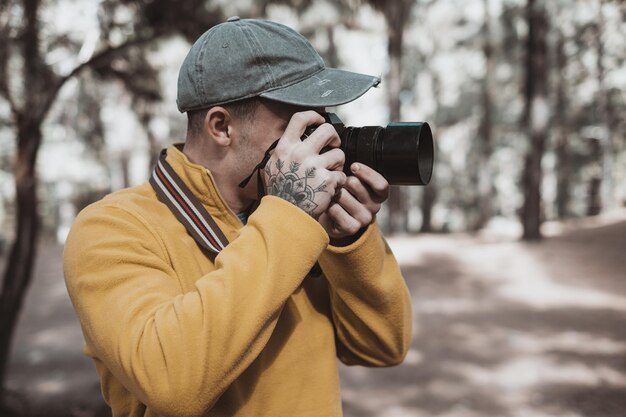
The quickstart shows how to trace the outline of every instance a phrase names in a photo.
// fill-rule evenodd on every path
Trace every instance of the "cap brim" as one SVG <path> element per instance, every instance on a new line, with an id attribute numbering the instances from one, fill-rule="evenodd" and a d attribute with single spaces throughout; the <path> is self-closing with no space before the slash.
<path id="1" fill-rule="evenodd" d="M 376 77 L 332 68 L 324 68 L 323 70 L 308 78 L 285 87 L 265 92 L 259 95 L 265 98 L 277 101 L 301 106 L 320 107 L 340 105 L 354 100 L 362 95 L 372 87 L 380 84 L 380 77 Z"/>

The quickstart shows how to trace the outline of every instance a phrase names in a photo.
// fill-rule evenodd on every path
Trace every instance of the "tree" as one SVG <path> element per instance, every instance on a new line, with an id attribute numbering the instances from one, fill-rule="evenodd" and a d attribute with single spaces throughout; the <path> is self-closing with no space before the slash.
<path id="1" fill-rule="evenodd" d="M 45 60 L 50 45 L 65 45 L 70 51 L 79 52 L 81 45 L 64 34 L 58 35 L 45 45 L 41 42 L 42 30 L 39 14 L 42 8 L 51 5 L 44 0 L 5 0 L 0 3 L 0 41 L 3 46 L 0 50 L 0 97 L 8 103 L 17 146 L 14 168 L 17 214 L 15 238 L 11 245 L 0 294 L 0 388 L 4 385 L 12 337 L 22 304 L 31 280 L 40 225 L 37 212 L 38 207 L 36 162 L 42 139 L 42 125 L 61 88 L 72 78 L 78 76 L 85 70 L 95 70 L 103 73 L 112 68 L 111 63 L 115 58 L 128 61 L 131 48 L 142 46 L 168 34 L 181 33 L 189 39 L 194 39 L 212 25 L 224 20 L 220 12 L 206 7 L 204 1 L 189 1 L 182 4 L 171 0 L 155 0 L 151 2 L 125 0 L 121 1 L 104 0 L 101 4 L 103 11 L 100 15 L 101 48 L 67 73 L 59 74 Z M 113 17 L 118 6 L 135 12 L 136 19 L 126 22 L 117 22 Z M 120 42 L 114 42 L 113 34 L 131 33 Z M 18 70 L 8 64 L 20 59 L 22 63 Z"/>
<path id="2" fill-rule="evenodd" d="M 420 228 L 420 232 L 425 233 L 432 233 L 434 230 L 432 223 L 432 215 L 438 194 L 436 176 L 433 175 L 429 184 L 423 188 L 421 209 L 422 215 L 422 220 Z M 434 100 L 436 104 L 435 124 L 439 125 L 438 121 L 441 111 L 441 84 L 439 75 L 433 72 L 432 79 Z M 435 150 L 435 157 L 434 166 L 438 166 L 442 160 L 440 153 Z"/>
<path id="3" fill-rule="evenodd" d="M 383 14 L 387 25 L 389 68 L 388 78 L 387 76 L 389 117 L 390 121 L 399 121 L 401 117 L 401 103 L 400 99 L 403 44 L 404 31 L 410 17 L 412 8 L 415 2 L 411 0 L 368 0 L 367 2 Z M 406 230 L 406 214 L 403 207 L 402 190 L 399 186 L 391 186 L 388 204 L 388 223 L 386 229 L 393 233 Z"/>
<path id="4" fill-rule="evenodd" d="M 483 113 L 479 128 L 477 158 L 477 165 L 472 169 L 476 171 L 475 181 L 477 188 L 475 205 L 477 209 L 477 215 L 470 226 L 471 230 L 478 230 L 484 227 L 492 215 L 493 210 L 491 199 L 493 188 L 493 174 L 490 165 L 493 144 L 492 133 L 492 124 L 493 102 L 491 88 L 495 65 L 494 48 L 492 39 L 489 6 L 489 0 L 483 0 L 484 14 L 484 22 L 481 30 L 482 46 L 485 62 L 485 70 L 481 85 L 481 97 Z"/>
<path id="5" fill-rule="evenodd" d="M 615 206 L 614 197 L 614 160 L 617 153 L 617 132 L 619 120 L 616 114 L 615 107 L 612 98 L 611 90 L 607 85 L 607 70 L 605 62 L 606 55 L 603 36 L 605 31 L 606 21 L 603 11 L 604 5 L 608 3 L 607 0 L 602 0 L 597 2 L 597 18 L 593 27 L 597 53 L 596 54 L 596 67 L 598 83 L 597 101 L 600 112 L 599 123 L 604 129 L 604 136 L 600 138 L 602 165 L 602 175 L 600 178 L 600 183 L 601 197 L 599 201 L 600 211 L 603 206 L 608 208 Z"/>
<path id="6" fill-rule="evenodd" d="M 570 213 L 569 205 L 571 196 L 572 169 L 571 164 L 569 137 L 570 133 L 567 117 L 567 111 L 568 107 L 566 89 L 566 84 L 564 72 L 567 66 L 567 57 L 564 50 L 565 38 L 563 32 L 559 29 L 556 47 L 556 68 L 557 73 L 555 121 L 557 129 L 557 142 L 556 147 L 557 169 L 557 194 L 556 201 L 558 217 L 562 219 L 568 217 Z"/>
<path id="7" fill-rule="evenodd" d="M 540 226 L 542 221 L 541 188 L 543 176 L 542 164 L 548 127 L 549 115 L 547 73 L 547 39 L 548 23 L 544 4 L 540 1 L 528 0 L 526 14 L 528 25 L 528 35 L 526 44 L 525 109 L 523 123 L 527 128 L 530 146 L 525 159 L 522 185 L 524 192 L 524 200 L 521 215 L 524 240 L 537 240 L 541 238 Z"/>

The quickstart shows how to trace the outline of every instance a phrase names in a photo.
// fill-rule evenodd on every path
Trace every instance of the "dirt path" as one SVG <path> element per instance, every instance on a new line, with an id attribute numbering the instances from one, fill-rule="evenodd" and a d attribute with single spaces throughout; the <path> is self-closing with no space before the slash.
<path id="1" fill-rule="evenodd" d="M 347 417 L 441 416 L 446 417 L 572 417 L 576 416 L 619 417 L 626 415 L 626 214 L 609 224 L 591 226 L 552 237 L 539 244 L 527 244 L 505 239 L 423 235 L 416 238 L 393 238 L 390 243 L 402 265 L 413 298 L 416 336 L 404 365 L 389 369 L 341 368 L 345 413 Z M 46 244 L 41 249 L 33 286 L 27 298 L 14 345 L 14 353 L 9 372 L 9 387 L 18 394 L 14 401 L 32 416 L 104 416 L 108 414 L 100 398 L 97 377 L 90 361 L 82 355 L 82 335 L 65 290 L 61 273 L 61 246 Z"/>
<path id="2" fill-rule="evenodd" d="M 83 355 L 83 336 L 65 287 L 62 272 L 62 248 L 59 244 L 44 243 L 40 246 L 38 259 L 32 285 L 26 299 L 14 341 L 12 359 L 9 369 L 8 388 L 15 393 L 12 401 L 27 417 L 86 417 L 111 415 L 102 399 L 97 375 L 91 361 Z"/>
<path id="3" fill-rule="evenodd" d="M 513 241 L 499 242 L 456 236 L 424 236 L 420 239 L 392 239 L 391 244 L 401 261 L 414 302 L 416 333 L 407 361 L 400 367 L 386 370 L 343 369 L 346 416 L 397 417 L 401 416 L 490 417 L 572 417 L 576 416 L 615 417 L 626 415 L 626 221 L 566 233 L 537 244 L 527 244 Z"/>

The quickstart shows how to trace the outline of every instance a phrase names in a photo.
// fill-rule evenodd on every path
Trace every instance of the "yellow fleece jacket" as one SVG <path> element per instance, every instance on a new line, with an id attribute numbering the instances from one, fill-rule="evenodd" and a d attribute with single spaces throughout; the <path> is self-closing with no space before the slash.
<path id="1" fill-rule="evenodd" d="M 330 247 L 327 233 L 315 220 L 295 206 L 275 196 L 265 196 L 245 227 L 223 201 L 209 171 L 191 162 L 174 145 L 168 149 L 168 162 L 210 213 L 231 243 L 211 262 L 165 204 L 160 202 L 149 183 L 116 192 L 83 210 L 76 219 L 65 246 L 64 263 L 66 284 L 86 340 L 85 352 L 94 362 L 100 377 L 103 396 L 115 416 L 342 416 L 336 357 L 345 363 L 372 366 L 391 366 L 404 360 L 411 338 L 411 311 L 409 294 L 398 266 L 374 222 L 355 243 L 345 247 Z M 306 275 L 318 260 L 324 275 Z"/>

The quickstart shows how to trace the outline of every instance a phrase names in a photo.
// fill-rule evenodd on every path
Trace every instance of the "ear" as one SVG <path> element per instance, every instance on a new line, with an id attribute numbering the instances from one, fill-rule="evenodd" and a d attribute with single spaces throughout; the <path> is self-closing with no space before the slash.
<path id="1" fill-rule="evenodd" d="M 231 137 L 233 129 L 233 119 L 229 112 L 224 107 L 216 106 L 209 109 L 204 120 L 204 127 L 210 139 L 216 143 L 217 145 L 225 147 L 230 146 L 231 142 Z"/>

